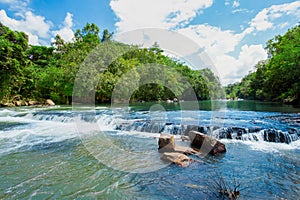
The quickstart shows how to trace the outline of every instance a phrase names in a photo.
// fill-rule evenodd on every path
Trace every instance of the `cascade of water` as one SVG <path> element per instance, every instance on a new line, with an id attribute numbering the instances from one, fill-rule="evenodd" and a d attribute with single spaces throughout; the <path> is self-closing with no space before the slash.
<path id="1" fill-rule="evenodd" d="M 288 144 L 292 142 L 300 139 L 300 134 L 298 130 L 292 129 L 288 132 L 284 132 L 280 130 L 270 129 L 262 129 L 258 127 L 247 128 L 237 127 L 221 127 L 207 126 L 209 127 L 202 126 L 188 125 L 184 125 L 169 123 L 162 124 L 158 123 L 152 123 L 148 121 L 138 121 L 128 124 L 124 123 L 116 126 L 116 130 L 127 131 L 134 131 L 154 133 L 167 133 L 177 135 L 182 135 L 186 134 L 190 131 L 193 130 L 208 134 L 218 139 L 234 139 L 246 141 L 263 141 L 279 143 L 286 143 Z"/>

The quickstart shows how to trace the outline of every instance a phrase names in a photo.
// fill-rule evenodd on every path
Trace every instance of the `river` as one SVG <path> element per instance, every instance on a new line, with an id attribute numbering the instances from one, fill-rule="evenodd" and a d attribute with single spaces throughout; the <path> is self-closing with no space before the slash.
<path id="1" fill-rule="evenodd" d="M 199 110 L 181 109 L 181 104 L 175 103 L 140 103 L 131 105 L 125 109 L 119 108 L 111 108 L 107 105 L 101 105 L 93 107 L 73 107 L 68 106 L 0 108 L 0 199 L 157 199 L 216 199 L 213 184 L 220 179 L 224 180 L 229 187 L 239 186 L 240 199 L 299 199 L 300 189 L 300 108 L 273 103 L 267 103 L 251 101 L 208 101 L 199 103 Z M 157 143 L 160 133 L 175 133 L 176 143 L 183 144 L 179 136 L 192 126 L 217 138 L 226 145 L 227 151 L 224 155 L 214 157 L 209 155 L 193 156 L 198 162 L 192 163 L 189 167 L 184 168 L 161 161 L 157 149 Z M 184 102 L 187 106 L 190 102 Z"/>

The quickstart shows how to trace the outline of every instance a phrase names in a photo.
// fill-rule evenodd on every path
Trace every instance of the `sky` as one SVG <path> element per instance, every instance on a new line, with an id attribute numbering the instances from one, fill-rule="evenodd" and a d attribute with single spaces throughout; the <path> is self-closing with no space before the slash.
<path id="1" fill-rule="evenodd" d="M 172 0 L 56 0 L 0 0 L 0 22 L 14 30 L 23 31 L 29 35 L 29 43 L 33 45 L 49 45 L 57 33 L 66 41 L 72 41 L 74 32 L 84 26 L 87 22 L 94 23 L 99 26 L 101 30 L 107 29 L 116 35 L 139 29 L 154 28 L 172 31 L 187 37 L 197 44 L 199 48 L 205 52 L 214 65 L 223 85 L 236 82 L 253 70 L 255 65 L 258 61 L 267 59 L 268 55 L 265 49 L 267 41 L 277 35 L 285 33 L 288 29 L 297 25 L 300 21 L 300 1 L 285 0 Z"/>

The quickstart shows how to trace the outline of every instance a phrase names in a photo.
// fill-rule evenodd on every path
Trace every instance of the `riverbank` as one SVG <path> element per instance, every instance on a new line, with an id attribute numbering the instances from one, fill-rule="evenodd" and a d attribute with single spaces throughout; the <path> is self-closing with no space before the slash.
<path id="1" fill-rule="evenodd" d="M 54 106 L 56 105 L 53 100 L 49 99 L 41 99 L 35 100 L 37 99 L 22 98 L 22 96 L 21 95 L 17 95 L 10 99 L 4 99 L 0 101 L 0 107 L 12 107 L 29 106 Z"/>

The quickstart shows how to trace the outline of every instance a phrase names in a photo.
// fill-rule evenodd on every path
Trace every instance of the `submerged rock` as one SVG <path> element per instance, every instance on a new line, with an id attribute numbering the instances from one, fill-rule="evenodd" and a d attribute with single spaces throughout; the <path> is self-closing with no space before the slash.
<path id="1" fill-rule="evenodd" d="M 180 146 L 176 145 L 174 151 L 174 152 L 186 154 L 184 155 L 191 155 L 199 153 L 190 147 L 188 147 Z"/>
<path id="2" fill-rule="evenodd" d="M 191 163 L 195 161 L 195 160 L 192 159 L 182 153 L 172 152 L 166 152 L 162 154 L 161 157 L 162 160 L 174 163 L 182 167 L 186 167 L 190 165 Z"/>
<path id="3" fill-rule="evenodd" d="M 199 132 L 194 131 L 190 131 L 189 134 L 189 136 L 192 142 L 191 145 L 194 148 L 198 149 L 203 153 L 207 153 L 211 155 L 215 155 L 226 152 L 226 148 L 224 144 L 213 138 L 209 136 Z"/>

